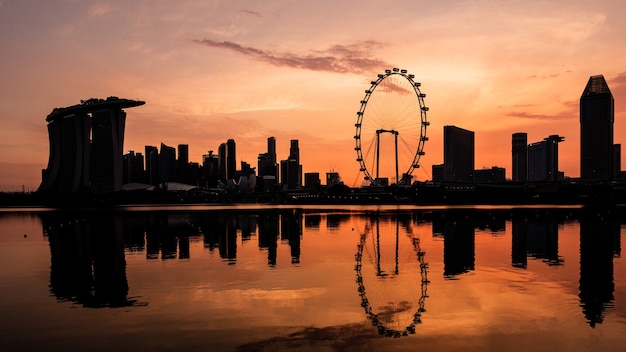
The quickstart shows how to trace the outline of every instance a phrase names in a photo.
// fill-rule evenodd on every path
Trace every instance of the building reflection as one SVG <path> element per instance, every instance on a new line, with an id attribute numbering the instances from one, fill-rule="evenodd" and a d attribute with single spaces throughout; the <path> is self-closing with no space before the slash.
<path id="1" fill-rule="evenodd" d="M 559 254 L 558 237 L 559 227 L 563 224 L 564 219 L 556 214 L 548 213 L 535 213 L 519 212 L 512 215 L 512 266 L 520 268 L 527 268 L 527 258 L 542 260 L 549 265 L 554 266 L 562 265 L 564 260 Z"/>
<path id="2" fill-rule="evenodd" d="M 539 260 L 551 266 L 560 266 L 565 262 L 559 253 L 559 233 L 567 220 L 580 223 L 580 264 L 579 299 L 584 318 L 591 327 L 603 322 L 606 312 L 614 307 L 614 281 L 613 258 L 621 256 L 621 214 L 584 210 L 566 213 L 555 210 L 530 210 L 494 213 L 471 211 L 446 210 L 429 213 L 411 212 L 371 212 L 356 214 L 306 212 L 301 209 L 279 209 L 274 210 L 243 210 L 180 212 L 152 211 L 124 212 L 45 212 L 40 214 L 51 252 L 50 292 L 59 300 L 75 302 L 86 307 L 120 307 L 143 304 L 129 298 L 125 253 L 144 255 L 147 261 L 192 260 L 192 243 L 201 243 L 204 249 L 216 253 L 225 264 L 236 265 L 239 245 L 256 238 L 259 250 L 267 253 L 267 265 L 274 268 L 279 262 L 279 248 L 289 245 L 289 256 L 282 262 L 300 266 L 304 229 L 317 230 L 325 223 L 327 231 L 334 231 L 349 223 L 360 237 L 356 268 L 363 304 L 371 306 L 372 299 L 379 301 L 377 316 L 372 322 L 384 325 L 393 321 L 393 316 L 417 309 L 420 315 L 412 316 L 404 327 L 384 328 L 384 334 L 408 333 L 419 321 L 427 282 L 426 265 L 416 229 L 431 222 L 433 236 L 443 239 L 443 275 L 445 279 L 454 279 L 475 269 L 475 230 L 488 230 L 495 234 L 503 233 L 508 220 L 511 224 L 511 266 L 527 269 L 529 258 Z M 408 287 L 413 290 L 408 299 L 396 297 L 394 306 L 387 303 Z M 422 282 L 422 290 L 411 285 Z M 413 262 L 402 262 L 410 257 Z"/>
<path id="3" fill-rule="evenodd" d="M 123 225 L 120 219 L 105 213 L 78 217 L 71 214 L 52 214 L 44 213 L 42 219 L 44 233 L 48 238 L 51 254 L 50 290 L 58 300 L 75 302 L 86 307 L 98 308 L 103 307 L 121 307 L 144 304 L 128 298 L 128 287 L 124 249 Z"/>
<path id="4" fill-rule="evenodd" d="M 609 214 L 585 213 L 580 219 L 580 267 L 579 298 L 583 313 L 588 324 L 592 327 L 603 322 L 605 310 L 613 308 L 614 294 L 614 281 L 613 258 L 620 255 L 620 222 Z"/>
<path id="5" fill-rule="evenodd" d="M 444 243 L 444 278 L 453 279 L 460 275 L 475 269 L 475 232 L 473 218 L 470 216 L 452 212 L 442 214 L 433 218 L 432 222 L 433 236 L 438 237 L 443 237 Z"/>

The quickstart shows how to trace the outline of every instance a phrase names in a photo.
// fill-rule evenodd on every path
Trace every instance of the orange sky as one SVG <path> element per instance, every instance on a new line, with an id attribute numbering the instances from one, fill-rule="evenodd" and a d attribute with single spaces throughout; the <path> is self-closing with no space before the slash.
<path id="1" fill-rule="evenodd" d="M 393 66 L 409 70 L 423 86 L 430 124 L 421 170 L 414 173 L 418 180 L 430 179 L 430 165 L 442 163 L 443 125 L 455 125 L 476 132 L 476 168 L 500 166 L 511 172 L 511 133 L 525 131 L 532 143 L 554 133 L 566 137 L 560 148 L 560 169 L 573 178 L 579 176 L 579 143 L 578 100 L 590 75 L 604 74 L 616 100 L 615 143 L 626 143 L 626 70 L 624 66 L 626 29 L 626 3 L 614 1 L 562 1 L 540 2 L 516 1 L 397 1 L 392 3 L 376 1 L 257 2 L 253 1 L 86 1 L 78 0 L 34 1 L 0 1 L 0 159 L 0 190 L 36 189 L 41 181 L 41 171 L 47 164 L 49 150 L 45 118 L 53 108 L 77 104 L 82 99 L 116 96 L 147 101 L 146 105 L 128 110 L 124 150 L 143 151 L 145 145 L 189 143 L 192 162 L 231 137 L 237 141 L 237 157 L 256 166 L 257 154 L 265 152 L 267 136 L 276 136 L 279 160 L 288 156 L 289 139 L 299 139 L 304 172 L 337 170 L 348 185 L 360 185 L 353 135 L 360 100 L 376 75 Z"/>

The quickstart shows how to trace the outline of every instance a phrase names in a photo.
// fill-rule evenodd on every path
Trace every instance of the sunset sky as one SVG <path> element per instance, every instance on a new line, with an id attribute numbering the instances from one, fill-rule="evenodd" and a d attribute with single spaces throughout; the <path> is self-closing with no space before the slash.
<path id="1" fill-rule="evenodd" d="M 146 101 L 144 106 L 127 109 L 125 149 L 143 152 L 145 145 L 189 144 L 190 160 L 200 162 L 203 155 L 231 137 L 237 142 L 237 158 L 256 166 L 258 154 L 266 151 L 266 137 L 276 136 L 278 159 L 287 158 L 290 139 L 299 139 L 303 172 L 338 171 L 347 185 L 361 185 L 353 140 L 359 102 L 377 74 L 394 67 L 406 69 L 423 85 L 430 124 L 421 168 L 413 174 L 420 181 L 431 179 L 431 165 L 443 163 L 443 125 L 454 125 L 475 131 L 476 168 L 502 166 L 511 178 L 511 133 L 527 131 L 529 142 L 539 141 L 553 133 L 566 137 L 560 145 L 559 167 L 567 176 L 579 177 L 579 98 L 590 75 L 604 74 L 615 99 L 615 143 L 626 143 L 626 2 L 609 0 L 527 1 L 258 1 L 144 0 L 120 1 L 44 0 L 0 0 L 0 191 L 37 189 L 48 160 L 49 148 L 45 118 L 54 108 L 74 105 L 85 99 L 113 96 Z"/>

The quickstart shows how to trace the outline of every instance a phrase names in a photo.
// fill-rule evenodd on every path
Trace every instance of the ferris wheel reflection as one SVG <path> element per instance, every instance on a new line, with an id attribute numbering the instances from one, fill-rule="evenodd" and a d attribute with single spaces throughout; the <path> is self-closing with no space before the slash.
<path id="1" fill-rule="evenodd" d="M 427 275 L 428 265 L 425 261 L 425 253 L 420 246 L 420 238 L 413 233 L 410 219 L 400 218 L 398 214 L 388 215 L 375 214 L 364 220 L 365 224 L 364 229 L 360 231 L 360 238 L 355 256 L 356 263 L 355 268 L 358 291 L 365 314 L 380 335 L 396 338 L 415 334 L 416 325 L 422 323 L 421 318 L 425 310 L 425 303 L 429 281 Z"/>

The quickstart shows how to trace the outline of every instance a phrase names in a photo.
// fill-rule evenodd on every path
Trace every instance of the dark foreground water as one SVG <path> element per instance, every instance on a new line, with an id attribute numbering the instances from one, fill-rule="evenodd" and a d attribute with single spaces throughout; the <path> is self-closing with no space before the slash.
<path id="1" fill-rule="evenodd" d="M 578 208 L 472 208 L 356 207 L 324 208 L 206 207 L 140 207 L 115 210 L 75 211 L 7 209 L 0 212 L 0 349 L 6 351 L 514 351 L 626 351 L 626 265 L 620 255 L 626 212 L 618 208 L 585 210 Z"/>

